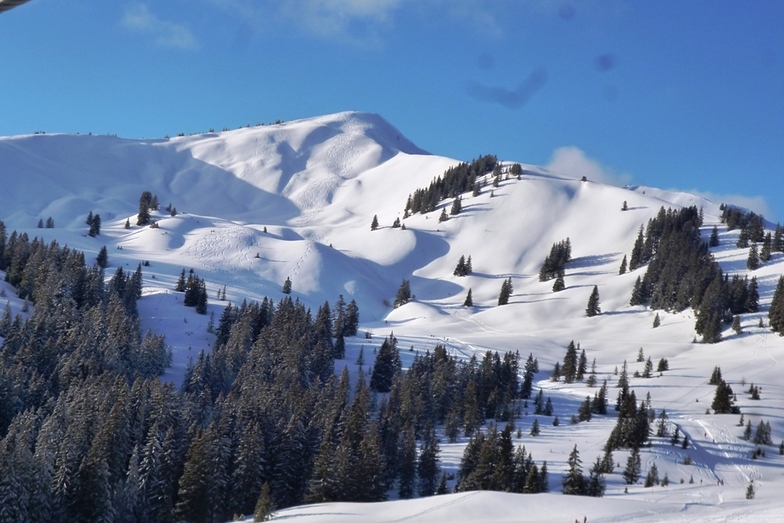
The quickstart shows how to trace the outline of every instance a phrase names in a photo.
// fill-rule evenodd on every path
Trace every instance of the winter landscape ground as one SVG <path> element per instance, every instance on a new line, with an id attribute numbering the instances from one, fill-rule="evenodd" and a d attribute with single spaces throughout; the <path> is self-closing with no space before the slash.
<path id="1" fill-rule="evenodd" d="M 138 303 L 142 327 L 166 336 L 174 361 L 162 379 L 181 383 L 188 361 L 211 347 L 215 337 L 206 331 L 211 312 L 218 318 L 227 304 L 216 297 L 225 286 L 227 302 L 282 298 L 282 282 L 291 277 L 293 295 L 314 310 L 339 296 L 356 300 L 360 310 L 360 335 L 346 339 L 346 357 L 335 364 L 337 374 L 347 367 L 354 380 L 359 374 L 356 362 L 362 347 L 367 371 L 383 338 L 395 332 L 404 366 L 439 343 L 463 359 L 490 351 L 532 353 L 541 366 L 534 385 L 552 399 L 560 426 L 526 408 L 517 424 L 523 436 L 514 439 L 550 467 L 550 493 L 527 495 L 492 492 L 467 492 L 402 501 L 393 490 L 381 504 L 334 503 L 300 506 L 277 511 L 274 520 L 297 522 L 384 522 L 535 521 L 646 522 L 781 521 L 784 460 L 777 445 L 784 437 L 784 393 L 778 361 L 784 359 L 784 339 L 768 328 L 768 311 L 777 282 L 784 269 L 784 254 L 778 252 L 753 272 L 746 268 L 748 249 L 736 248 L 739 231 L 728 231 L 720 221 L 720 202 L 649 187 L 615 187 L 524 164 L 521 177 L 505 176 L 495 188 L 489 182 L 479 195 L 464 194 L 461 213 L 439 222 L 442 207 L 451 208 L 452 199 L 443 200 L 436 211 L 403 218 L 407 198 L 459 161 L 423 152 L 378 114 L 342 113 L 281 124 L 155 140 L 128 140 L 111 136 L 35 135 L 0 138 L 0 218 L 8 228 L 84 251 L 90 264 L 104 245 L 109 254 L 108 278 L 118 266 L 132 271 L 144 261 L 143 297 Z M 663 208 L 701 207 L 705 241 L 718 225 L 720 245 L 710 249 L 725 273 L 758 278 L 760 311 L 742 315 L 742 334 L 725 326 L 721 343 L 707 344 L 695 332 L 695 312 L 668 313 L 628 304 L 634 284 L 646 267 L 618 274 L 622 258 L 630 254 L 639 230 Z M 575 425 L 568 422 L 586 396 L 595 394 L 584 382 L 568 384 L 548 378 L 571 340 L 580 343 L 590 362 L 595 358 L 598 381 L 608 380 L 610 405 L 616 396 L 617 371 L 627 360 L 630 374 L 643 371 L 639 350 L 656 362 L 666 357 L 670 370 L 649 378 L 631 378 L 631 386 L 640 400 L 650 393 L 652 408 L 668 412 L 670 423 L 692 442 L 687 450 L 655 436 L 641 452 L 643 472 L 654 463 L 669 486 L 626 485 L 620 473 L 629 451 L 615 451 L 616 471 L 606 476 L 607 488 L 604 498 L 565 496 L 560 492 L 568 455 L 577 445 L 585 470 L 596 459 L 615 423 L 614 411 Z M 774 444 L 753 460 L 754 443 L 744 440 L 738 414 L 709 413 L 716 387 L 707 383 L 716 365 L 737 394 L 737 406 L 754 427 L 762 420 L 770 422 Z M 539 282 L 539 269 L 552 244 L 567 238 L 572 242 L 572 261 L 565 266 L 565 290 L 553 293 L 552 282 Z M 207 283 L 209 300 L 207 316 L 182 307 L 182 294 L 172 290 L 182 269 L 193 268 Z M 141 192 L 148 190 L 179 213 L 153 212 L 159 228 L 133 226 Z M 441 469 L 456 475 L 467 439 L 452 443 L 441 437 Z M 402 279 L 409 279 L 414 300 L 394 310 L 391 305 Z M 594 285 L 601 295 L 601 315 L 586 317 L 586 305 Z M 460 255 L 472 256 L 473 272 L 464 278 L 452 275 Z M 103 226 L 98 237 L 87 236 L 87 213 L 101 214 Z M 500 284 L 509 277 L 515 287 L 507 305 L 497 306 Z M 1 288 L 15 315 L 25 304 L 4 281 Z M 761 400 L 751 400 L 746 390 L 751 382 L 761 387 Z M 528 436 L 535 417 L 543 425 L 539 437 Z M 745 499 L 751 480 L 757 493 L 754 499 Z M 51 216 L 55 228 L 35 227 Z M 470 288 L 474 307 L 462 305 Z M 391 227 L 397 217 L 406 229 Z M 370 231 L 374 214 L 380 227 Z M 652 327 L 657 312 L 662 325 Z"/>

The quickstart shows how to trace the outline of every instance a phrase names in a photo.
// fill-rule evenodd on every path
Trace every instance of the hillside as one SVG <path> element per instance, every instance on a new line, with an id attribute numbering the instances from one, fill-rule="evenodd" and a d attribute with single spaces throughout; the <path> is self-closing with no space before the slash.
<path id="1" fill-rule="evenodd" d="M 784 438 L 784 394 L 777 364 L 784 355 L 784 340 L 764 326 L 778 277 L 784 272 L 784 254 L 778 253 L 754 272 L 746 269 L 748 250 L 735 247 L 739 231 L 725 231 L 718 204 L 693 195 L 643 187 L 622 188 L 553 174 L 526 164 L 520 177 L 504 176 L 495 188 L 488 173 L 480 195 L 463 194 L 461 213 L 440 223 L 441 209 L 452 207 L 452 198 L 442 201 L 435 212 L 404 218 L 405 229 L 391 227 L 396 218 L 402 219 L 407 197 L 459 162 L 422 151 L 377 114 L 342 113 L 281 124 L 158 140 L 129 140 L 108 136 L 37 135 L 0 138 L 0 218 L 8 228 L 84 251 L 90 264 L 104 245 L 109 255 L 108 278 L 118 266 L 132 271 L 143 261 L 143 297 L 138 303 L 142 329 L 165 335 L 175 358 L 164 378 L 181 383 L 188 360 L 211 348 L 215 337 L 206 331 L 210 313 L 218 319 L 227 303 L 215 297 L 225 285 L 227 301 L 282 299 L 282 282 L 291 277 L 294 296 L 314 311 L 341 295 L 360 306 L 360 336 L 347 339 L 346 357 L 335 364 L 337 373 L 347 366 L 355 380 L 360 346 L 368 365 L 384 337 L 393 332 L 399 341 L 404 366 L 439 342 L 460 358 L 482 357 L 485 351 L 533 353 L 540 365 L 536 386 L 552 398 L 562 424 L 556 428 L 544 417 L 541 437 L 526 436 L 535 417 L 528 410 L 518 424 L 524 435 L 517 442 L 550 467 L 552 493 L 535 497 L 536 521 L 569 521 L 588 513 L 589 521 L 711 521 L 715 517 L 742 518 L 747 509 L 761 507 L 765 516 L 777 506 L 784 460 L 772 446 L 763 459 L 749 459 L 755 445 L 742 439 L 737 416 L 707 414 L 716 388 L 707 382 L 716 364 L 733 387 L 746 420 L 769 420 L 776 445 Z M 717 344 L 699 343 L 692 309 L 677 313 L 658 311 L 662 326 L 651 328 L 656 311 L 629 305 L 632 288 L 645 267 L 619 275 L 621 259 L 630 254 L 639 230 L 664 208 L 692 207 L 703 209 L 702 238 L 707 241 L 714 224 L 720 229 L 720 245 L 711 251 L 726 274 L 758 278 L 761 309 L 742 316 L 742 335 L 724 325 L 724 340 Z M 607 476 L 607 495 L 601 500 L 568 497 L 553 504 L 571 447 L 578 444 L 586 473 L 615 423 L 614 413 L 572 426 L 567 422 L 593 388 L 547 379 L 571 340 L 580 343 L 590 362 L 595 358 L 598 381 L 608 380 L 610 406 L 615 405 L 617 371 L 627 360 L 630 374 L 644 367 L 635 360 L 641 347 L 654 363 L 666 357 L 670 370 L 649 379 L 631 378 L 638 400 L 650 393 L 653 409 L 665 411 L 694 444 L 688 452 L 657 438 L 643 452 L 643 471 L 654 463 L 672 481 L 668 488 L 626 487 L 620 475 L 629 451 L 616 451 L 616 473 Z M 494 521 L 516 521 L 532 502 L 524 496 L 497 493 L 463 494 L 358 507 L 346 504 L 285 509 L 286 521 L 472 521 L 492 517 Z M 209 302 L 205 317 L 183 307 L 173 285 L 184 267 L 206 279 Z M 565 289 L 554 294 L 551 281 L 539 282 L 539 270 L 552 245 L 569 237 L 573 260 L 565 265 Z M 157 195 L 162 208 L 153 214 L 159 228 L 135 226 L 139 197 L 144 190 Z M 467 438 L 440 445 L 443 470 L 456 473 Z M 409 280 L 414 300 L 394 310 L 390 305 L 403 278 Z M 600 290 L 602 314 L 586 318 L 586 303 L 594 285 Z M 452 275 L 460 255 L 472 257 L 473 273 L 462 278 Z M 104 224 L 97 238 L 87 236 L 87 213 L 100 214 Z M 515 287 L 507 306 L 496 305 L 502 282 L 509 277 Z M 24 306 L 7 283 L 0 283 L 14 314 Z M 762 401 L 751 401 L 744 390 L 750 382 L 763 388 Z M 758 499 L 746 502 L 743 492 L 753 478 Z M 53 218 L 55 228 L 36 229 L 38 219 Z M 177 208 L 176 217 L 162 210 L 167 203 Z M 474 307 L 462 306 L 470 288 Z M 374 214 L 381 227 L 370 231 Z M 695 464 L 681 463 L 687 453 Z"/>

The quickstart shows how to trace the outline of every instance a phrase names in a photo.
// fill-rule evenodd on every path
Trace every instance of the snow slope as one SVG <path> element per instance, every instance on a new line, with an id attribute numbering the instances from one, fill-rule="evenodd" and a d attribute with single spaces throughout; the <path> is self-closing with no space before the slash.
<path id="1" fill-rule="evenodd" d="M 663 207 L 696 205 L 705 211 L 704 238 L 719 221 L 719 204 L 692 195 L 642 187 L 621 188 L 552 174 L 536 166 L 525 166 L 522 179 L 507 178 L 495 189 L 488 184 L 479 196 L 463 195 L 463 211 L 445 222 L 437 221 L 445 200 L 434 213 L 405 218 L 406 230 L 390 227 L 395 218 L 402 218 L 407 196 L 458 162 L 421 151 L 379 115 L 349 112 L 275 125 L 159 140 L 126 140 L 109 136 L 35 135 L 0 138 L 0 218 L 8 227 L 82 250 L 93 258 L 104 244 L 109 249 L 109 276 L 118 265 L 131 269 L 144 260 L 144 296 L 139 305 L 143 328 L 165 333 L 176 357 L 167 378 L 178 381 L 189 358 L 210 347 L 213 337 L 205 331 L 209 319 L 181 306 L 182 296 L 171 289 L 182 268 L 192 268 L 207 281 L 211 312 L 218 318 L 225 304 L 215 297 L 225 285 L 227 300 L 281 298 L 282 281 L 291 277 L 295 296 L 314 308 L 342 294 L 360 305 L 361 331 L 372 333 L 372 339 L 349 339 L 345 364 L 355 373 L 359 346 L 376 346 L 392 330 L 400 341 L 404 362 L 439 342 L 464 358 L 490 349 L 535 354 L 542 370 L 539 384 L 553 400 L 562 425 L 554 428 L 543 418 L 543 436 L 519 439 L 539 462 L 547 459 L 553 492 L 558 492 L 567 455 L 577 443 L 586 470 L 598 454 L 614 422 L 611 416 L 576 425 L 566 423 L 590 390 L 582 384 L 551 383 L 547 378 L 555 362 L 562 360 L 568 342 L 575 339 L 596 363 L 599 379 L 615 385 L 614 371 L 627 359 L 631 373 L 642 368 L 635 360 L 641 346 L 654 362 L 667 357 L 671 370 L 656 378 L 631 380 L 639 399 L 650 393 L 655 410 L 664 409 L 695 445 L 686 451 L 658 439 L 643 454 L 643 470 L 653 463 L 673 482 L 668 488 L 631 486 L 626 494 L 619 472 L 609 476 L 607 498 L 597 500 L 558 497 L 481 493 L 367 505 L 335 504 L 289 509 L 279 516 L 294 521 L 569 521 L 587 514 L 590 521 L 740 521 L 752 507 L 763 521 L 783 505 L 776 497 L 784 484 L 784 460 L 772 446 L 764 459 L 748 459 L 754 445 L 742 440 L 736 416 L 706 415 L 715 387 L 706 384 L 715 364 L 734 388 L 746 419 L 770 421 L 776 443 L 784 437 L 784 396 L 778 363 L 784 356 L 784 339 L 756 325 L 763 319 L 784 264 L 781 253 L 755 272 L 760 284 L 761 312 L 743 316 L 744 335 L 726 331 L 724 341 L 714 346 L 695 343 L 693 312 L 660 313 L 662 327 L 651 329 L 654 311 L 627 305 L 633 284 L 644 269 L 618 276 L 621 258 L 629 254 L 638 230 Z M 551 282 L 538 282 L 538 271 L 553 242 L 571 239 L 573 261 L 566 266 L 566 290 L 553 294 Z M 746 251 L 734 247 L 738 232 L 723 232 L 715 255 L 728 273 L 746 275 Z M 156 213 L 159 229 L 134 226 L 139 197 L 147 189 L 180 214 Z M 465 442 L 442 445 L 443 468 L 451 473 L 457 470 Z M 402 279 L 409 279 L 416 300 L 395 310 L 389 306 Z M 600 290 L 602 315 L 585 318 L 585 304 L 594 285 Z M 85 218 L 89 211 L 102 215 L 103 227 L 99 238 L 86 237 Z M 474 274 L 462 278 L 451 275 L 460 255 L 472 256 Z M 508 306 L 496 306 L 502 280 L 511 277 L 515 289 Z M 762 385 L 762 401 L 750 401 L 741 382 Z M 747 502 L 742 496 L 751 478 L 757 487 L 757 500 Z M 55 229 L 35 229 L 38 219 L 53 217 Z M 23 306 L 5 285 L 6 297 L 15 312 Z M 528 414 L 518 423 L 526 436 L 534 415 Z M 470 287 L 475 308 L 461 306 Z M 619 450 L 614 457 L 621 469 L 628 454 Z M 377 215 L 382 227 L 370 231 L 372 216 Z M 696 464 L 681 464 L 687 453 Z"/>

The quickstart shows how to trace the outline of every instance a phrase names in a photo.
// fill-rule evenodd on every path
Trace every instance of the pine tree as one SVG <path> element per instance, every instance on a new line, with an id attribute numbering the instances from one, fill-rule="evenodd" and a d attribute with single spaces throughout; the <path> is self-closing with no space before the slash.
<path id="1" fill-rule="evenodd" d="M 534 437 L 540 435 L 540 428 L 538 420 L 538 418 L 535 418 L 530 429 L 530 435 Z"/>
<path id="2" fill-rule="evenodd" d="M 732 388 L 724 380 L 720 380 L 717 387 L 711 407 L 717 414 L 731 413 L 737 410 L 734 406 L 733 393 Z"/>
<path id="3" fill-rule="evenodd" d="M 183 268 L 175 286 L 174 290 L 177 292 L 184 292 L 185 290 L 186 281 L 185 274 L 185 269 Z"/>
<path id="4" fill-rule="evenodd" d="M 653 463 L 650 468 L 647 475 L 645 480 L 644 487 L 649 488 L 660 483 L 658 473 L 658 469 L 655 463 Z"/>
<path id="5" fill-rule="evenodd" d="M 498 305 L 504 305 L 508 304 L 509 299 L 513 291 L 511 280 L 511 276 L 510 278 L 504 280 L 502 284 L 501 289 L 498 300 Z"/>
<path id="6" fill-rule="evenodd" d="M 419 490 L 420 496 L 430 496 L 435 494 L 438 487 L 438 479 L 440 470 L 439 461 L 439 455 L 440 451 L 438 441 L 434 430 L 428 421 L 424 431 L 423 440 L 420 449 L 419 459 L 417 469 L 419 480 Z"/>
<path id="7" fill-rule="evenodd" d="M 473 307 L 472 291 L 470 287 L 467 294 L 467 295 L 463 304 L 466 307 Z"/>
<path id="8" fill-rule="evenodd" d="M 752 478 L 749 483 L 746 490 L 745 498 L 749 500 L 751 500 L 755 498 L 755 489 L 753 479 Z"/>
<path id="9" fill-rule="evenodd" d="M 462 254 L 453 273 L 454 276 L 466 276 L 468 273 L 464 254 L 463 256 Z"/>
<path id="10" fill-rule="evenodd" d="M 709 241 L 709 247 L 718 247 L 720 243 L 719 237 L 718 228 L 715 224 L 714 226 L 711 233 Z"/>
<path id="11" fill-rule="evenodd" d="M 577 447 L 577 445 L 575 445 L 567 460 L 568 470 L 562 481 L 562 493 L 568 495 L 583 495 L 585 492 L 585 479 L 582 474 L 582 470 L 581 461 Z"/>
<path id="12" fill-rule="evenodd" d="M 127 218 L 125 223 L 124 227 L 126 230 L 131 228 L 129 227 L 131 227 L 129 218 Z"/>
<path id="13" fill-rule="evenodd" d="M 397 339 L 391 334 L 382 344 L 376 356 L 371 375 L 370 388 L 380 393 L 386 393 L 391 390 L 392 382 L 394 375 L 401 370 L 401 363 L 399 353 L 397 346 Z"/>
<path id="14" fill-rule="evenodd" d="M 409 280 L 403 279 L 397 291 L 394 302 L 393 307 L 397 308 L 409 302 L 412 298 Z"/>
<path id="15" fill-rule="evenodd" d="M 760 265 L 760 258 L 758 253 L 757 244 L 753 243 L 749 250 L 749 254 L 747 260 L 747 268 L 752 271 L 756 270 Z"/>
<path id="16" fill-rule="evenodd" d="M 96 263 L 100 268 L 105 269 L 108 265 L 108 254 L 106 246 L 102 246 L 96 259 Z"/>
<path id="17" fill-rule="evenodd" d="M 777 332 L 781 335 L 784 335 L 784 276 L 780 276 L 773 297 L 768 315 L 770 328 L 773 332 Z"/>
<path id="18" fill-rule="evenodd" d="M 565 284 L 564 279 L 562 273 L 559 273 L 555 280 L 552 288 L 553 292 L 559 292 L 565 289 Z"/>
<path id="19" fill-rule="evenodd" d="M 270 487 L 268 482 L 264 482 L 257 501 L 254 512 L 254 522 L 262 522 L 270 520 L 274 510 L 274 505 L 270 493 Z"/>
<path id="20" fill-rule="evenodd" d="M 47 218 L 46 223 L 46 228 L 53 228 L 55 227 L 53 218 L 51 216 Z"/>
<path id="21" fill-rule="evenodd" d="M 95 214 L 92 219 L 90 224 L 89 233 L 88 231 L 89 236 L 94 237 L 100 235 L 101 223 L 101 219 L 99 214 Z"/>
<path id="22" fill-rule="evenodd" d="M 374 216 L 371 223 L 371 231 L 373 231 L 377 230 L 379 226 L 379 222 L 376 214 Z"/>
<path id="23" fill-rule="evenodd" d="M 624 275 L 627 271 L 627 256 L 624 254 L 619 270 L 619 275 Z"/>
<path id="24" fill-rule="evenodd" d="M 449 218 L 448 214 L 447 216 L 446 208 L 444 206 L 438 220 L 440 222 L 438 223 L 447 221 Z"/>
<path id="25" fill-rule="evenodd" d="M 742 332 L 742 327 L 740 319 L 740 316 L 736 314 L 736 315 L 733 316 L 732 329 L 736 334 L 741 334 Z"/>
<path id="26" fill-rule="evenodd" d="M 142 226 L 150 224 L 151 222 L 150 210 L 152 202 L 152 194 L 148 191 L 144 191 L 140 197 L 139 202 L 139 211 L 137 217 L 137 223 L 135 224 Z"/>
<path id="27" fill-rule="evenodd" d="M 658 312 L 655 315 L 655 317 L 653 323 L 653 328 L 656 328 L 660 326 L 661 324 L 660 318 Z"/>
<path id="28" fill-rule="evenodd" d="M 601 309 L 599 303 L 599 296 L 598 287 L 595 285 L 590 295 L 586 309 L 586 314 L 589 318 L 597 315 L 601 313 Z"/>
<path id="29" fill-rule="evenodd" d="M 450 215 L 457 215 L 461 212 L 462 208 L 462 198 L 458 195 L 454 200 L 450 211 Z"/>
<path id="30" fill-rule="evenodd" d="M 640 476 L 641 470 L 641 460 L 639 452 L 639 447 L 633 447 L 622 475 L 626 483 L 631 485 L 637 482 Z"/>
<path id="31" fill-rule="evenodd" d="M 287 277 L 284 283 L 282 288 L 282 292 L 285 294 L 290 294 L 292 291 L 292 282 L 290 277 Z"/>
<path id="32" fill-rule="evenodd" d="M 586 486 L 585 494 L 592 497 L 603 497 L 606 488 L 605 483 L 602 463 L 600 458 L 597 456 L 596 460 L 589 471 L 589 474 Z"/>

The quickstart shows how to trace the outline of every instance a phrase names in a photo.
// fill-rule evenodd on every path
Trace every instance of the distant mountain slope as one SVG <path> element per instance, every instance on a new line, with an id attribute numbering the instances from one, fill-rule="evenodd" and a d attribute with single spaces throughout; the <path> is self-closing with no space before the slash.
<path id="1" fill-rule="evenodd" d="M 745 267 L 749 249 L 736 247 L 739 231 L 728 231 L 720 222 L 719 204 L 690 194 L 637 186 L 622 188 L 551 172 L 526 164 L 520 177 L 503 175 L 495 188 L 490 174 L 480 177 L 481 194 L 463 193 L 461 213 L 439 222 L 442 209 L 449 214 L 454 198 L 442 200 L 435 211 L 403 218 L 407 197 L 459 162 L 423 151 L 377 114 L 348 112 L 274 125 L 159 140 L 129 140 L 107 136 L 37 135 L 0 138 L 0 217 L 9 232 L 16 230 L 85 251 L 88 264 L 105 245 L 109 254 L 108 278 L 118 268 L 132 270 L 143 261 L 143 297 L 138 303 L 142 329 L 164 334 L 174 353 L 174 365 L 163 378 L 180 381 L 189 359 L 210 348 L 216 337 L 207 330 L 210 314 L 218 319 L 228 302 L 283 298 L 281 287 L 287 277 L 293 281 L 292 295 L 315 312 L 326 300 L 334 304 L 339 294 L 359 304 L 361 336 L 347 340 L 346 358 L 336 362 L 337 372 L 348 367 L 354 380 L 359 374 L 358 355 L 362 352 L 367 372 L 383 337 L 393 332 L 399 340 L 404 367 L 438 343 L 465 359 L 492 350 L 535 354 L 541 368 L 535 386 L 553 397 L 562 426 L 543 423 L 543 436 L 521 440 L 538 460 L 547 459 L 556 486 L 570 450 L 579 443 L 585 467 L 597 457 L 614 422 L 612 415 L 572 426 L 567 421 L 593 388 L 547 379 L 573 339 L 596 364 L 598 380 L 613 386 L 622 363 L 628 362 L 630 374 L 643 368 L 635 359 L 641 347 L 654 363 L 666 357 L 670 370 L 650 379 L 631 378 L 638 400 L 650 393 L 655 410 L 666 409 L 671 419 L 693 442 L 694 466 L 682 463 L 683 454 L 661 439 L 645 451 L 645 468 L 654 463 L 678 485 L 666 490 L 629 487 L 629 500 L 598 506 L 600 499 L 572 502 L 575 513 L 564 514 L 550 496 L 536 496 L 535 519 L 560 521 L 588 511 L 606 521 L 665 521 L 679 511 L 701 506 L 698 521 L 709 521 L 708 507 L 739 516 L 747 483 L 754 478 L 771 507 L 780 488 L 780 459 L 770 447 L 767 459 L 745 459 L 754 445 L 741 439 L 735 418 L 706 414 L 715 390 L 707 381 L 717 363 L 734 387 L 747 419 L 771 421 L 776 442 L 784 432 L 780 409 L 784 394 L 777 365 L 784 357 L 784 340 L 767 328 L 767 311 L 779 276 L 784 272 L 784 254 L 778 253 L 754 272 Z M 663 208 L 693 206 L 704 211 L 703 240 L 717 225 L 720 241 L 711 251 L 725 273 L 759 279 L 760 312 L 743 315 L 741 335 L 724 326 L 724 341 L 716 345 L 696 343 L 693 311 L 659 312 L 661 326 L 653 329 L 654 310 L 628 304 L 635 281 L 647 268 L 619 274 L 622 257 L 630 254 L 638 231 Z M 356 510 L 360 520 L 379 521 L 406 514 L 414 521 L 459 519 L 455 506 L 483 515 L 492 507 L 502 521 L 521 518 L 519 510 L 507 518 L 504 504 L 530 506 L 503 494 L 482 493 L 407 502 L 404 513 L 393 503 Z M 181 270 L 191 268 L 206 281 L 209 299 L 206 317 L 182 306 L 182 295 L 172 290 Z M 564 272 L 565 290 L 553 293 L 553 281 L 539 282 L 538 272 L 552 245 L 569 237 L 573 255 Z M 158 228 L 135 226 L 141 191 L 156 193 L 162 207 L 171 203 L 179 213 L 153 212 Z M 443 447 L 443 469 L 456 472 L 466 439 Z M 409 280 L 414 299 L 396 310 L 390 305 L 402 280 Z M 600 293 L 601 315 L 587 318 L 584 310 L 594 285 Z M 87 237 L 86 215 L 92 211 L 104 219 L 100 236 Z M 354 507 L 330 505 L 317 521 L 339 520 Z M 608 495 L 620 498 L 625 488 L 618 470 L 608 478 Z M 460 256 L 471 256 L 473 273 L 463 277 L 452 274 Z M 25 306 L 6 282 L 0 284 L 15 314 Z M 763 399 L 751 401 L 742 393 L 748 381 L 764 387 Z M 497 306 L 502 282 L 510 279 L 514 288 L 507 305 Z M 324 509 L 313 506 L 284 513 L 294 521 Z M 527 410 L 516 423 L 526 435 L 534 418 Z M 56 228 L 37 229 L 37 222 L 52 216 Z M 462 305 L 470 288 L 474 306 Z M 626 451 L 619 451 L 616 461 L 622 468 Z M 374 215 L 380 220 L 378 230 L 370 231 Z M 692 476 L 705 488 L 685 482 Z M 399 218 L 406 227 L 392 227 Z M 216 297 L 225 289 L 226 302 Z"/>

